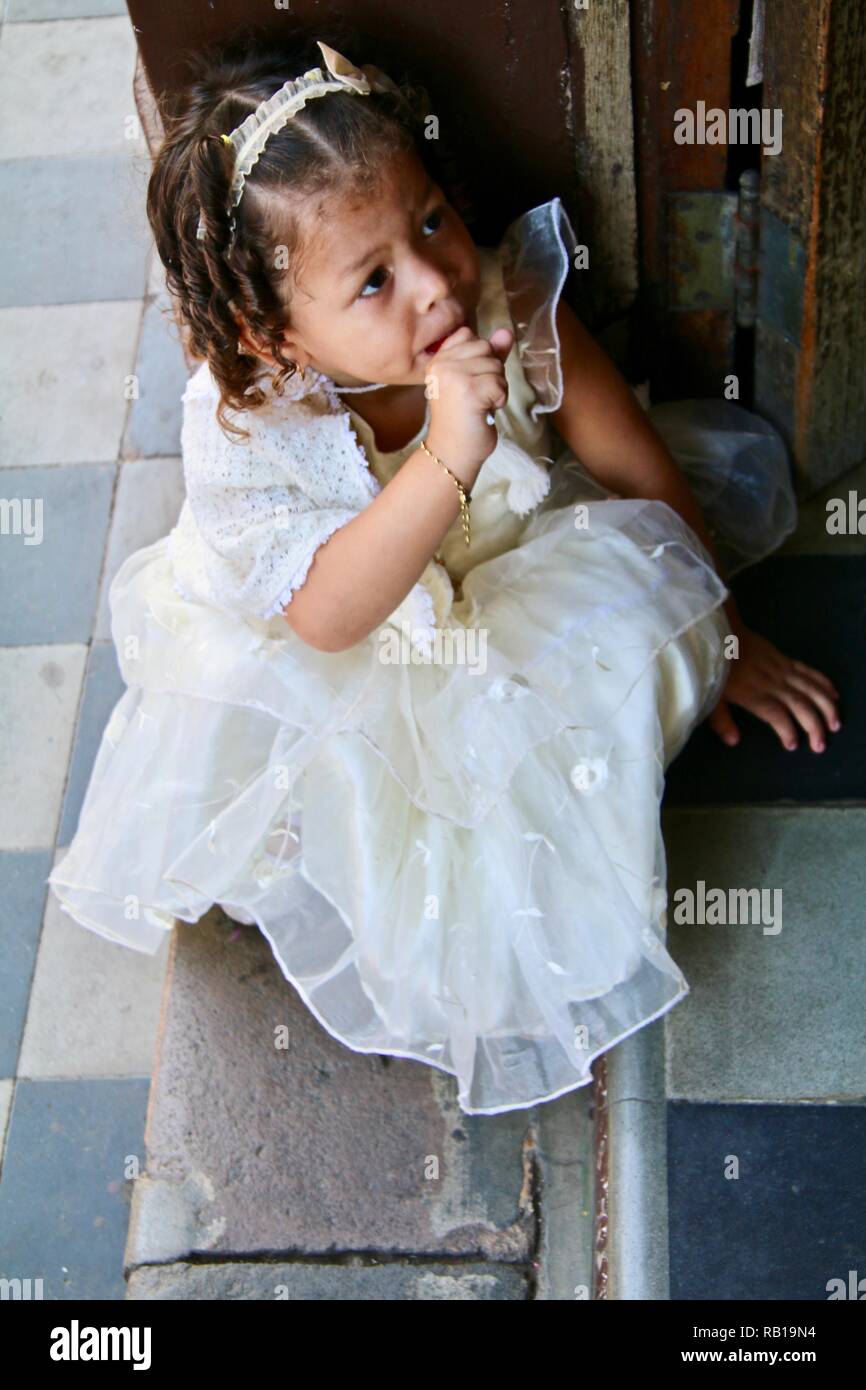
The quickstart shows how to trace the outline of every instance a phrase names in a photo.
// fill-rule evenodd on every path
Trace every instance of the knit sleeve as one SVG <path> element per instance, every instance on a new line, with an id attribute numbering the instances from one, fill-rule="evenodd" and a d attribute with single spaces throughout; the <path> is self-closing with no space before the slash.
<path id="1" fill-rule="evenodd" d="M 185 597 L 210 603 L 244 617 L 267 619 L 279 615 L 305 581 L 318 549 L 339 529 L 359 514 L 364 498 L 357 498 L 358 505 L 347 505 L 335 487 L 330 495 L 309 487 L 300 455 L 293 460 L 290 434 L 276 435 L 250 412 L 243 425 L 252 433 L 248 444 L 233 443 L 212 421 L 213 406 L 207 397 L 186 399 L 182 439 L 187 497 L 168 546 L 177 590 Z"/>

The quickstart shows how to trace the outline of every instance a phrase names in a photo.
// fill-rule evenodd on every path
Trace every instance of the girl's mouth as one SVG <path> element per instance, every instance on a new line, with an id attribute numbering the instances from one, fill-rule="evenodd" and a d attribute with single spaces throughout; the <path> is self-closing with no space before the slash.
<path id="1" fill-rule="evenodd" d="M 422 355 L 432 356 L 437 352 L 447 338 L 457 331 L 461 327 L 466 326 L 465 321 L 458 325 L 441 338 L 422 350 Z"/>

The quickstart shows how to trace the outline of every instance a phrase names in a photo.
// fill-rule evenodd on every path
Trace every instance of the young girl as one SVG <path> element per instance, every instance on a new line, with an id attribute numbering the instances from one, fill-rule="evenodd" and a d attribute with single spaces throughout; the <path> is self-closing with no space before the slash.
<path id="1" fill-rule="evenodd" d="M 127 688 L 104 733 L 74 841 L 47 881 L 78 923 L 137 950 L 154 952 L 177 918 L 193 923 L 215 903 L 264 932 L 284 973 L 325 1029 L 353 1050 L 413 1058 L 455 1075 L 463 1111 L 488 1114 L 533 1105 L 588 1083 L 592 1059 L 682 1000 L 689 986 L 665 948 L 665 858 L 658 817 L 666 767 L 704 716 L 728 743 L 738 740 L 732 705 L 754 711 L 791 747 L 800 724 L 816 751 L 838 721 L 832 683 L 745 628 L 714 562 L 718 554 L 682 473 L 628 387 L 561 298 L 576 239 L 558 198 L 516 219 L 497 248 L 476 247 L 446 188 L 447 162 L 427 140 L 414 94 L 320 42 L 288 70 L 260 56 L 203 61 L 168 129 L 149 184 L 148 211 L 160 256 L 202 362 L 185 390 L 182 446 L 187 496 L 173 532 L 127 558 L 111 586 L 112 635 Z M 783 474 L 756 467 L 733 484 L 754 521 L 792 498 Z M 732 426 L 772 434 L 757 418 L 732 406 L 715 435 Z M 736 556 L 737 538 L 716 506 L 721 541 Z M 783 510 L 766 550 L 794 524 Z"/>

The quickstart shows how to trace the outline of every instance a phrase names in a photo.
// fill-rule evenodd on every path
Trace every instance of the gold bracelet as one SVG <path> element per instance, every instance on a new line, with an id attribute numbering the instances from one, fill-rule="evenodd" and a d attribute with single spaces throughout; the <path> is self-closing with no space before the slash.
<path id="1" fill-rule="evenodd" d="M 470 545 L 470 528 L 469 505 L 466 492 L 463 485 L 443 461 L 436 456 L 428 447 L 425 441 L 421 439 L 420 447 L 443 468 L 456 485 L 460 496 L 460 512 L 466 546 Z"/>

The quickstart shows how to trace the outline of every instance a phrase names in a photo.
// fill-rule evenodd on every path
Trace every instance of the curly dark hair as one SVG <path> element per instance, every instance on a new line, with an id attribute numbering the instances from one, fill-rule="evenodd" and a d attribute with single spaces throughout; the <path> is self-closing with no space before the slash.
<path id="1" fill-rule="evenodd" d="M 228 41 L 182 55 L 180 62 L 189 79 L 159 100 L 165 135 L 154 161 L 147 188 L 147 214 L 170 292 L 176 297 L 194 356 L 207 360 L 221 394 L 217 417 L 223 430 L 246 438 L 249 433 L 227 419 L 226 410 L 256 409 L 264 403 L 266 393 L 254 383 L 262 370 L 262 360 L 241 346 L 242 329 L 280 364 L 272 385 L 277 395 L 297 366 L 284 356 L 280 339 L 291 324 L 288 285 L 302 254 L 298 201 L 327 191 L 370 191 L 396 153 L 414 151 L 470 229 L 477 220 L 465 176 L 443 138 L 426 139 L 430 100 L 427 89 L 390 70 L 365 41 L 358 60 L 343 46 L 346 31 L 330 26 L 329 36 L 316 35 L 359 63 L 373 62 L 397 84 L 400 93 L 374 92 L 359 100 L 351 93 L 332 93 L 303 107 L 268 143 L 248 176 L 239 206 L 230 209 L 228 198 L 235 152 L 220 139 L 288 80 L 324 63 L 315 40 L 306 30 L 275 42 L 243 27 Z M 196 237 L 200 213 L 204 223 L 204 239 Z M 274 256 L 276 246 L 285 247 L 284 257 Z"/>

